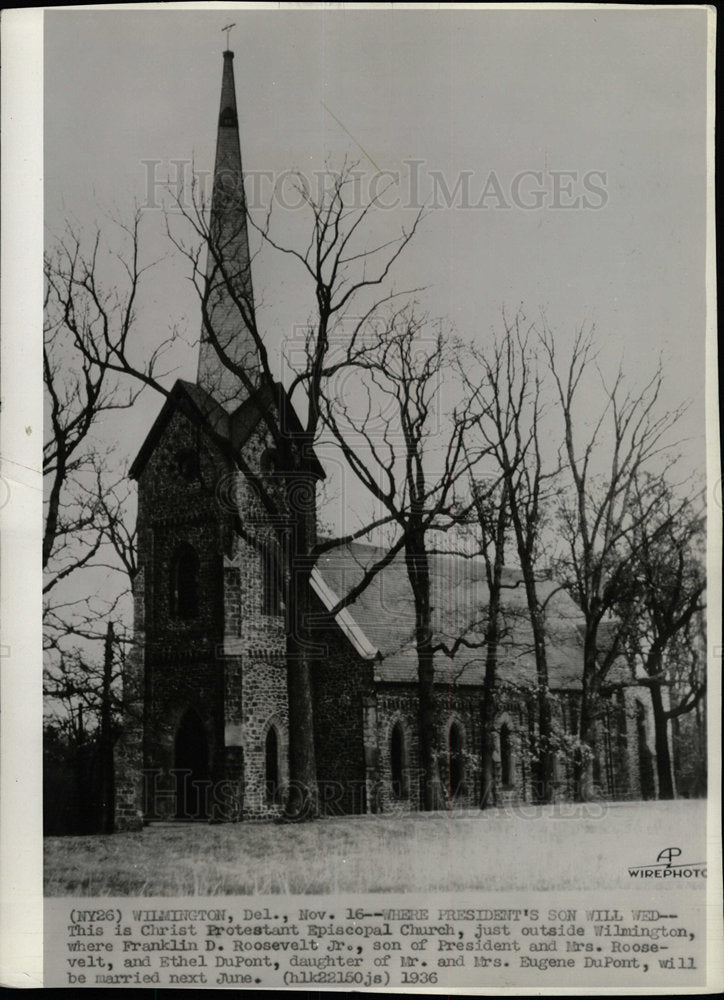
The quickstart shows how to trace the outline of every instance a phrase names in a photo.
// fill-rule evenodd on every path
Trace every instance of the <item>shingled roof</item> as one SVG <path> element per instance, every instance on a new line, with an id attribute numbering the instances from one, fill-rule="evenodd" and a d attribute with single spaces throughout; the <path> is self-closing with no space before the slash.
<path id="1" fill-rule="evenodd" d="M 434 656 L 436 684 L 482 685 L 486 666 L 482 632 L 488 597 L 484 560 L 456 555 L 430 555 L 434 641 L 450 647 L 462 633 L 473 647 L 461 646 L 453 658 L 440 651 Z M 414 605 L 403 554 L 399 554 L 372 582 L 347 610 L 358 633 L 352 640 L 357 646 L 361 639 L 380 652 L 375 674 L 379 681 L 406 683 L 417 681 L 417 659 L 414 641 Z M 549 685 L 555 689 L 580 689 L 583 658 L 580 611 L 556 581 L 546 580 L 539 582 L 539 595 L 547 604 Z M 508 568 L 504 571 L 503 624 L 507 635 L 502 639 L 498 670 L 499 681 L 527 687 L 535 682 L 536 673 L 524 588 L 519 570 Z M 329 551 L 317 561 L 317 568 L 329 590 L 340 598 L 362 577 L 364 569 L 379 559 L 385 551 L 368 545 L 356 543 Z M 623 664 L 615 672 L 620 676 Z"/>

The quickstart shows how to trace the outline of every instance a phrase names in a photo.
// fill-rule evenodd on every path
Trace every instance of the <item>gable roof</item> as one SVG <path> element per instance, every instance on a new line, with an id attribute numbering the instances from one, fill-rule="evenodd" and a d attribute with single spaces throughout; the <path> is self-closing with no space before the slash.
<path id="1" fill-rule="evenodd" d="M 216 400 L 198 384 L 179 379 L 175 383 L 129 470 L 131 478 L 138 479 L 175 411 L 179 409 L 202 427 L 207 424 L 238 451 L 244 445 L 263 418 L 264 411 L 274 406 L 279 414 L 281 434 L 292 436 L 302 431 L 302 426 L 286 391 L 281 383 L 267 383 L 244 401 L 233 413 L 228 414 Z M 318 478 L 325 478 L 325 473 L 315 454 L 313 460 L 313 471 Z"/>
<path id="2" fill-rule="evenodd" d="M 265 411 L 273 407 L 279 415 L 279 429 L 282 436 L 291 438 L 302 433 L 303 427 L 283 385 L 279 382 L 271 383 L 267 382 L 251 396 L 244 401 L 230 416 L 230 431 L 232 443 L 237 450 L 246 442 L 262 419 Z M 314 453 L 312 458 L 313 470 L 317 478 L 325 478 L 326 474 Z"/>
<path id="3" fill-rule="evenodd" d="M 192 420 L 202 425 L 208 420 L 215 432 L 228 439 L 228 415 L 214 399 L 197 384 L 178 379 L 174 384 L 159 413 L 129 469 L 129 476 L 137 481 L 174 413 L 179 409 Z"/>
<path id="4" fill-rule="evenodd" d="M 439 684 L 482 685 L 486 661 L 482 630 L 489 596 L 483 559 L 451 555 L 430 555 L 434 641 L 451 649 L 455 639 L 464 634 L 469 646 L 461 645 L 453 657 L 439 650 L 434 657 L 435 682 Z M 357 649 L 377 650 L 376 679 L 385 682 L 417 682 L 417 656 L 414 641 L 415 611 L 403 553 L 399 554 L 368 586 L 346 610 L 347 620 L 337 622 Z M 547 603 L 549 685 L 556 689 L 580 689 L 583 658 L 580 612 L 555 580 L 540 581 L 539 594 Z M 519 569 L 505 568 L 502 621 L 505 632 L 499 651 L 498 676 L 500 682 L 527 686 L 535 683 L 536 673 L 525 594 Z M 333 595 L 344 596 L 361 578 L 365 569 L 385 553 L 381 548 L 355 543 L 326 552 L 317 562 L 318 573 Z M 622 663 L 610 673 L 611 682 L 621 677 Z"/>

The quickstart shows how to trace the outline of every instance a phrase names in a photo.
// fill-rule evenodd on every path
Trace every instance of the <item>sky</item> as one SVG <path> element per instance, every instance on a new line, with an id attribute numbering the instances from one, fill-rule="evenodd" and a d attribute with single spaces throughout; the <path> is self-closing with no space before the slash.
<path id="1" fill-rule="evenodd" d="M 660 355 L 666 378 L 666 403 L 691 401 L 682 428 L 691 468 L 704 469 L 706 16 L 703 9 L 619 10 L 602 8 L 564 10 L 368 10 L 47 11 L 45 17 L 45 217 L 48 233 L 58 232 L 66 218 L 91 228 L 110 212 L 128 220 L 134 199 L 144 206 L 143 232 L 149 257 L 163 254 L 160 184 L 178 160 L 204 175 L 213 165 L 225 24 L 230 23 L 244 166 L 252 216 L 262 223 L 274 176 L 276 232 L 293 242 L 305 225 L 283 177 L 296 168 L 309 177 L 349 155 L 366 172 L 363 184 L 392 181 L 379 231 L 391 233 L 410 223 L 421 200 L 435 202 L 396 271 L 396 288 L 421 288 L 420 304 L 462 336 L 483 344 L 501 325 L 502 310 L 537 316 L 542 309 L 563 350 L 581 324 L 596 324 L 602 369 L 609 374 L 620 362 L 631 379 L 645 381 Z M 187 339 L 172 357 L 176 376 L 194 378 L 200 318 L 198 301 L 180 262 L 164 258 L 139 300 L 139 321 L 145 341 L 154 345 L 175 325 Z M 280 352 L 311 312 L 312 300 L 294 261 L 264 252 L 254 264 L 253 277 L 264 332 L 279 375 L 284 375 Z M 150 395 L 119 423 L 119 458 L 134 457 L 162 401 Z"/>

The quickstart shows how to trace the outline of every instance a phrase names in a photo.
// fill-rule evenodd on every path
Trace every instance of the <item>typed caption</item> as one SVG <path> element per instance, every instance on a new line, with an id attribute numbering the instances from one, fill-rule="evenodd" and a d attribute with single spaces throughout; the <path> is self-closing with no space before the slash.
<path id="1" fill-rule="evenodd" d="M 285 987 L 428 988 L 471 988 L 481 986 L 695 986 L 705 983 L 705 894 L 689 890 L 653 893 L 611 893 L 501 894 L 388 895 L 337 897 L 219 897 L 191 899 L 46 899 L 46 986 L 114 986 L 250 988 Z"/>

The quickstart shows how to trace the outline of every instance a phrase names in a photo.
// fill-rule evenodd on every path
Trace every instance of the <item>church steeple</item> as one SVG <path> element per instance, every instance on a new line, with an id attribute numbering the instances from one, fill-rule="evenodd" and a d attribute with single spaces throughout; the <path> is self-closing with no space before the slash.
<path id="1" fill-rule="evenodd" d="M 209 325 L 227 356 L 237 365 L 243 368 L 255 385 L 259 383 L 259 363 L 256 348 L 245 317 L 253 314 L 253 299 L 244 187 L 233 68 L 234 53 L 228 50 L 223 52 L 223 68 L 210 224 L 211 241 L 207 253 L 208 322 L 202 319 L 202 327 L 197 382 L 231 413 L 248 395 L 248 390 L 240 379 L 224 364 L 209 335 Z"/>

